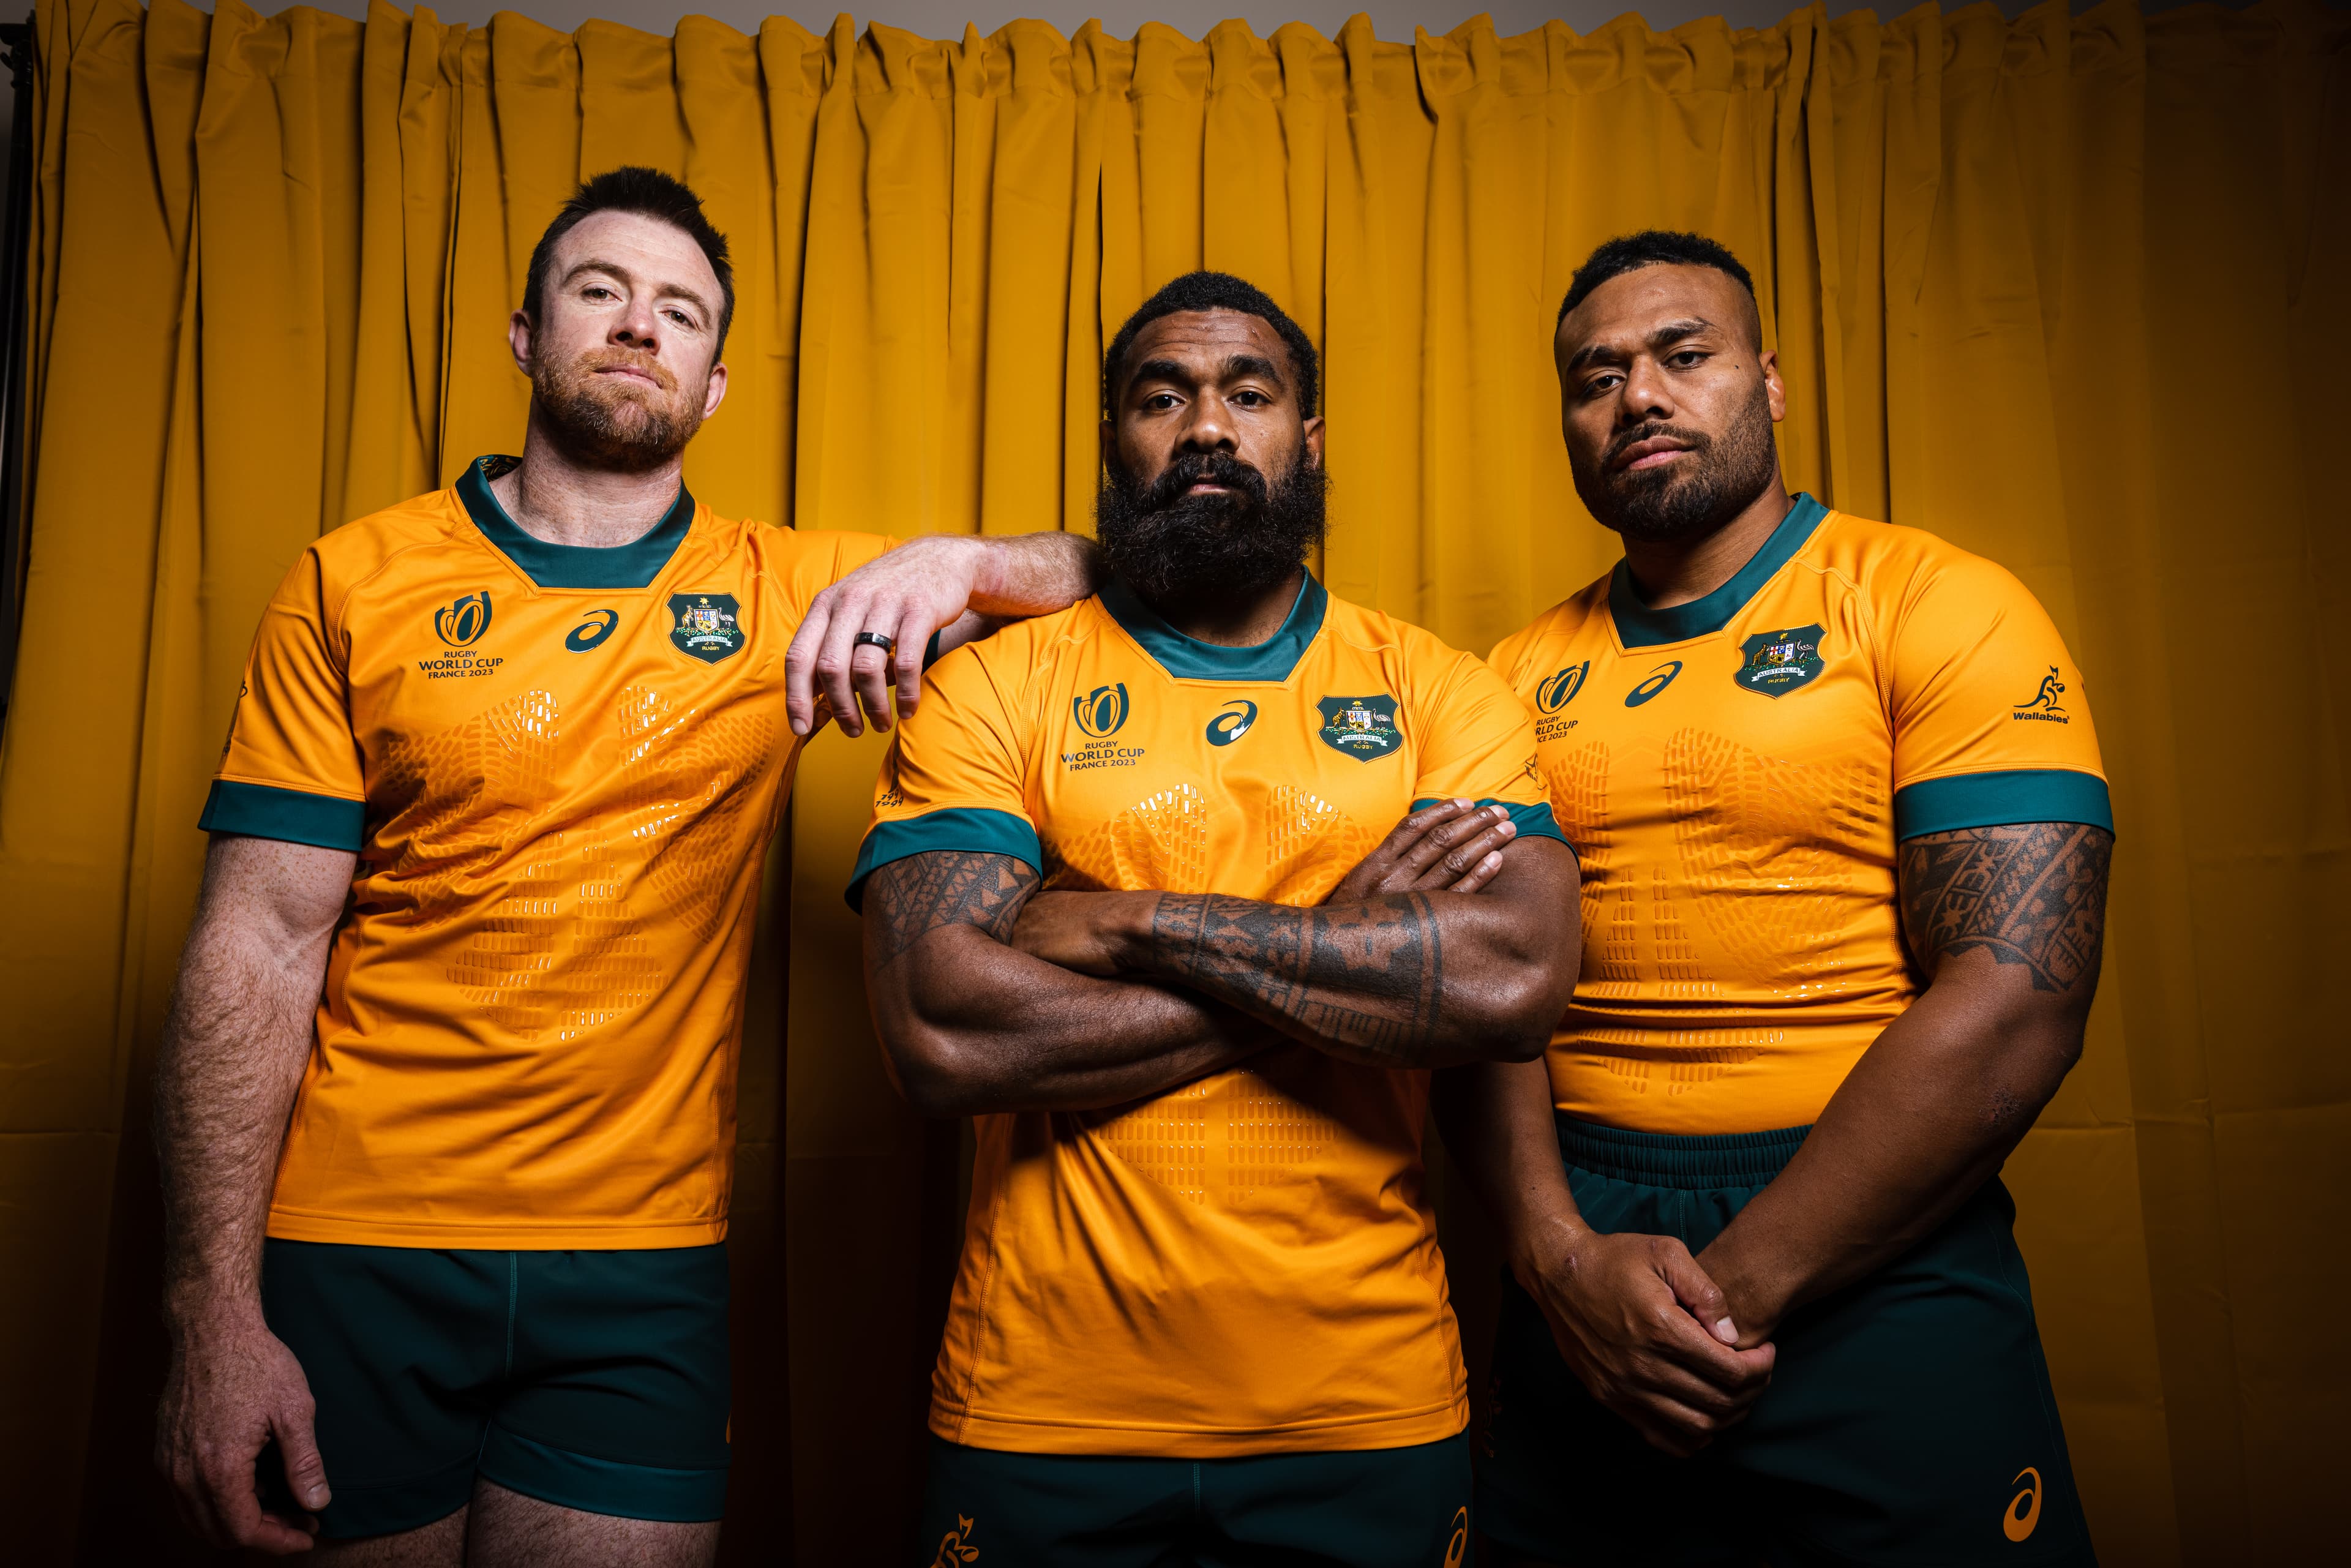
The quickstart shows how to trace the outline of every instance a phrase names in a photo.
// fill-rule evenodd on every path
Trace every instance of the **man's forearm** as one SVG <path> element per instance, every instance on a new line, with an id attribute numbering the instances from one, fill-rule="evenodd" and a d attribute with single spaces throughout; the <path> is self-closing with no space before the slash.
<path id="1" fill-rule="evenodd" d="M 1755 1343 L 1790 1310 L 1869 1275 L 1930 1235 L 1997 1170 L 2060 1084 L 2078 1049 L 2078 1031 L 2018 1030 L 1994 1036 L 1943 1015 L 1931 992 L 1883 1032 L 1852 1071 L 1786 1168 L 1736 1217 L 1698 1261 L 1728 1291 L 1748 1343 Z"/>
<path id="2" fill-rule="evenodd" d="M 866 891 L 868 990 L 886 1055 L 901 1090 L 920 1111 L 939 1115 L 1103 1108 L 1155 1094 L 1242 1061 L 1270 1042 L 1270 1033 L 1226 1008 L 1160 985 L 1096 978 L 1038 960 L 1004 944 L 1037 883 L 1035 871 L 1009 856 L 940 851 L 890 863 L 875 871 Z"/>
<path id="3" fill-rule="evenodd" d="M 1183 985 L 1325 1051 L 1364 1063 L 1392 1068 L 1439 1067 L 1470 1061 L 1526 1060 L 1541 1054 L 1573 980 L 1572 967 L 1559 984 L 1564 936 L 1545 903 L 1490 892 L 1473 895 L 1439 893 L 1382 895 L 1357 903 L 1299 907 L 1216 894 L 1152 894 L 1146 918 L 1131 921 L 1118 960 L 1121 969 Z M 1538 853 L 1549 845 L 1516 845 L 1513 854 Z"/>
<path id="4" fill-rule="evenodd" d="M 258 1312 L 258 1259 L 275 1171 L 293 1099 L 308 1057 L 328 945 L 343 906 L 357 858 L 348 852 L 222 834 L 210 845 L 204 890 L 185 949 L 158 1058 L 153 1122 L 165 1207 L 165 1308 L 174 1323 L 223 1309 Z"/>
<path id="5" fill-rule="evenodd" d="M 306 976 L 254 934 L 214 922 L 199 929 L 190 945 L 159 1054 L 155 1102 L 155 1135 L 165 1202 L 165 1310 L 174 1321 L 227 1308 L 257 1310 L 259 1256 L 277 1162 L 309 1047 L 320 975 L 313 963 Z"/>
<path id="6" fill-rule="evenodd" d="M 990 617 L 1020 618 L 1053 612 L 1093 594 L 1102 580 L 1099 549 L 1082 534 L 1049 531 L 1011 537 L 986 536 L 979 540 L 987 549 L 975 579 L 968 609 Z"/>
<path id="7" fill-rule="evenodd" d="M 1560 1155 L 1547 1064 L 1540 1060 L 1530 1062 L 1479 1062 L 1440 1071 L 1432 1079 L 1432 1110 L 1452 1167 L 1460 1173 L 1502 1230 L 1507 1260 L 1521 1279 L 1571 1249 L 1585 1228 L 1569 1186 Z"/>
<path id="8" fill-rule="evenodd" d="M 1998 1170 L 2077 1061 L 2099 968 L 2112 836 L 2100 828 L 2052 822 L 1954 831 L 1904 841 L 1897 864 L 1906 933 L 1921 967 L 1934 977 L 1921 998 L 1879 1035 L 1848 1075 L 1785 1170 L 1748 1205 L 1699 1260 L 1731 1296 L 1743 1334 L 1765 1332 L 1789 1310 L 1878 1270 L 1932 1232 Z"/>

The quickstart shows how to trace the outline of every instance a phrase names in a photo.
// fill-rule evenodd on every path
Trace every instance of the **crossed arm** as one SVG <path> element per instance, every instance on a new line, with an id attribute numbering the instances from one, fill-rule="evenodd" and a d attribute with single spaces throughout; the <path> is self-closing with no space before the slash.
<path id="1" fill-rule="evenodd" d="M 1873 1273 L 1932 1232 L 1994 1174 L 2077 1061 L 2099 969 L 2112 836 L 2097 827 L 2036 823 L 1958 831 L 1908 839 L 1898 847 L 1897 888 L 1912 960 L 1930 982 L 1918 1001 L 1880 1034 L 1842 1084 L 1791 1163 L 1695 1260 L 1674 1238 L 1596 1234 L 1582 1222 L 1558 1162 L 1547 1079 L 1539 1068 L 1489 1066 L 1440 1076 L 1437 1109 L 1448 1147 L 1505 1226 L 1513 1272 L 1545 1312 L 1563 1356 L 1594 1396 L 1668 1452 L 1690 1453 L 1741 1417 L 1770 1380 L 1772 1333 L 1790 1311 Z"/>
<path id="2" fill-rule="evenodd" d="M 1535 1058 L 1573 986 L 1575 866 L 1564 846 L 1541 839 L 1499 851 L 1512 835 L 1505 812 L 1449 800 L 1411 816 L 1318 907 L 1300 908 L 1216 895 L 1039 892 L 1037 873 L 1013 857 L 946 852 L 913 856 L 875 871 L 865 891 L 868 990 L 892 1073 L 913 1104 L 931 1114 L 1107 1106 L 1157 1092 L 1289 1040 L 1374 1065 L 1408 1067 L 1490 1057 Z"/>

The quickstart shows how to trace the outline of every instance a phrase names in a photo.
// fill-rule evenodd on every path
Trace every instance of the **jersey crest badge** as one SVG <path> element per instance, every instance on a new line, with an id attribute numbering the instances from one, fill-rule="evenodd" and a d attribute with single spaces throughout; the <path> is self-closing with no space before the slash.
<path id="1" fill-rule="evenodd" d="M 1323 697 L 1317 704 L 1324 723 L 1319 733 L 1323 743 L 1347 756 L 1366 762 L 1396 751 L 1404 739 L 1395 723 L 1396 700 L 1387 695 L 1360 697 Z"/>
<path id="2" fill-rule="evenodd" d="M 674 621 L 670 635 L 674 645 L 690 656 L 713 664 L 741 651 L 747 640 L 739 622 L 738 601 L 731 594 L 690 592 L 671 595 L 667 606 Z"/>
<path id="3" fill-rule="evenodd" d="M 1742 643 L 1742 664 L 1733 676 L 1738 685 L 1775 698 L 1813 683 L 1826 667 L 1819 651 L 1825 629 L 1815 624 L 1753 635 Z"/>

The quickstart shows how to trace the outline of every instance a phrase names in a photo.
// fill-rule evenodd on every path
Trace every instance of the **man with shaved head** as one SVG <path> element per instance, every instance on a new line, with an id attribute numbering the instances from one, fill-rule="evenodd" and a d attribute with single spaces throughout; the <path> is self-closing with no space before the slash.
<path id="1" fill-rule="evenodd" d="M 1447 1137 L 1505 1224 L 1512 1274 L 1497 1337 L 1494 1414 L 1479 1479 L 1479 1522 L 1499 1563 L 2085 1563 L 2093 1561 L 1998 1170 L 2077 1058 L 2099 964 L 2112 821 L 2081 675 L 2043 610 L 2011 574 L 1924 531 L 1858 519 L 1784 489 L 1773 445 L 1785 395 L 1746 267 L 1713 240 L 1655 231 L 1608 242 L 1575 275 L 1555 326 L 1564 434 L 1579 497 L 1625 549 L 1613 570 L 1500 644 L 1490 657 L 1535 715 L 1540 771 L 1582 867 L 1583 966 L 1544 1064 L 1479 1066 L 1478 1136 Z"/>

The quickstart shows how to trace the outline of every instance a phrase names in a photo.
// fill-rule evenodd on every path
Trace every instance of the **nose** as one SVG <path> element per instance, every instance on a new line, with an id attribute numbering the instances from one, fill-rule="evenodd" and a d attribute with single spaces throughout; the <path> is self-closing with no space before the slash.
<path id="1" fill-rule="evenodd" d="M 632 297 L 627 308 L 612 322 L 609 339 L 615 345 L 647 353 L 656 352 L 660 346 L 659 333 L 660 320 L 650 300 L 642 297 Z"/>
<path id="2" fill-rule="evenodd" d="M 1671 420 L 1676 411 L 1669 382 L 1656 359 L 1644 352 L 1635 358 L 1619 397 L 1615 420 L 1619 426 L 1630 426 L 1656 421 Z"/>
<path id="3" fill-rule="evenodd" d="M 1229 413 L 1221 399 L 1213 395 L 1195 396 L 1188 404 L 1186 421 L 1177 439 L 1177 452 L 1199 453 L 1218 452 L 1232 454 L 1238 451 L 1237 434 Z"/>

